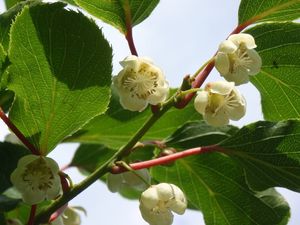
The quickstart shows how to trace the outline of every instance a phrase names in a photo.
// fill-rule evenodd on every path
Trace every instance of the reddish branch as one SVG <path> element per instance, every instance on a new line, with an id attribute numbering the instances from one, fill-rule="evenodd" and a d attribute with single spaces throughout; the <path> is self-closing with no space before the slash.
<path id="1" fill-rule="evenodd" d="M 204 153 L 216 151 L 222 151 L 222 150 L 219 146 L 215 145 L 210 145 L 212 146 L 207 146 L 189 149 L 184 151 L 179 152 L 166 156 L 150 160 L 129 164 L 130 167 L 134 170 L 138 170 L 148 168 L 159 165 L 167 164 L 182 158 L 187 157 L 193 155 L 203 154 Z M 111 173 L 117 174 L 122 172 L 127 171 L 127 169 L 123 167 L 119 166 L 115 166 L 111 168 Z"/>
<path id="2" fill-rule="evenodd" d="M 19 140 L 33 153 L 31 154 L 40 155 L 40 153 L 26 138 L 21 132 L 11 121 L 6 115 L 0 106 L 0 117 L 5 123 L 8 127 L 19 139 Z"/>
<path id="3" fill-rule="evenodd" d="M 32 205 L 31 208 L 30 214 L 27 225 L 33 225 L 34 223 L 35 216 L 37 207 L 37 205 Z"/>

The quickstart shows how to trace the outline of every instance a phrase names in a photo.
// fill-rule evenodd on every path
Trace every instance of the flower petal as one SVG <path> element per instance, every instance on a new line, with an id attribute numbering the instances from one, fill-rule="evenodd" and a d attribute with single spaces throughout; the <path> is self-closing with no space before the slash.
<path id="1" fill-rule="evenodd" d="M 160 199 L 159 198 L 157 190 L 155 185 L 154 185 L 150 187 L 141 194 L 140 203 L 146 208 L 150 210 L 156 207 Z"/>
<path id="2" fill-rule="evenodd" d="M 244 33 L 239 33 L 241 34 L 234 34 L 229 36 L 228 40 L 233 42 L 234 44 L 238 46 L 243 43 L 246 47 L 248 49 L 252 49 L 257 47 L 255 43 L 255 41 L 252 35 Z"/>
<path id="3" fill-rule="evenodd" d="M 120 103 L 124 109 L 126 109 L 132 111 L 137 111 L 141 112 L 142 111 L 146 108 L 148 104 L 147 101 L 143 100 L 144 99 L 139 99 L 135 97 L 130 96 L 130 93 L 127 93 L 123 95 L 120 95 Z"/>
<path id="4" fill-rule="evenodd" d="M 149 96 L 148 101 L 151 105 L 156 105 L 165 101 L 168 96 L 169 92 L 169 88 L 168 85 L 163 86 L 165 87 L 160 87 L 156 88 L 156 92 Z"/>
<path id="5" fill-rule="evenodd" d="M 181 215 L 184 213 L 187 207 L 187 201 L 185 196 L 181 189 L 175 185 L 171 184 L 173 191 L 175 197 L 171 200 L 169 201 L 170 203 L 168 204 L 170 209 L 174 212 Z"/>
<path id="6" fill-rule="evenodd" d="M 262 61 L 260 56 L 255 50 L 249 49 L 251 50 L 247 50 L 247 53 L 249 57 L 249 58 L 254 62 L 249 65 L 248 64 L 249 73 L 250 75 L 254 75 L 260 72 L 262 64 Z"/>
<path id="7" fill-rule="evenodd" d="M 211 93 L 223 95 L 227 95 L 231 92 L 235 85 L 234 82 L 221 81 L 217 81 L 215 82 L 211 82 L 207 84 L 205 88 L 206 90 L 208 89 Z"/>
<path id="8" fill-rule="evenodd" d="M 219 52 L 226 53 L 226 54 L 235 52 L 238 48 L 239 47 L 232 42 L 233 41 L 226 40 L 222 42 L 221 42 L 218 49 Z"/>
<path id="9" fill-rule="evenodd" d="M 220 109 L 216 115 L 214 115 L 211 113 L 206 113 L 203 117 L 206 123 L 212 126 L 218 127 L 223 126 L 229 124 L 229 120 L 228 116 L 223 109 Z"/>
<path id="10" fill-rule="evenodd" d="M 150 210 L 147 208 L 142 204 L 139 206 L 141 214 L 143 218 L 143 219 L 151 225 L 171 225 L 173 221 L 173 214 L 168 210 L 162 212 L 158 211 L 154 211 Z"/>
<path id="11" fill-rule="evenodd" d="M 223 76 L 226 80 L 230 82 L 234 82 L 236 84 L 234 85 L 239 85 L 244 84 L 249 82 L 249 74 L 248 70 L 244 67 L 239 67 L 241 66 L 237 67 L 235 72 L 233 73 L 228 73 L 225 77 L 225 75 Z"/>
<path id="12" fill-rule="evenodd" d="M 204 115 L 205 113 L 205 111 L 209 101 L 208 96 L 209 98 L 209 93 L 206 91 L 199 91 L 197 94 L 197 95 L 194 101 L 194 106 L 196 110 L 197 111 L 201 114 Z"/>
<path id="13" fill-rule="evenodd" d="M 230 61 L 228 55 L 222 52 L 218 52 L 215 59 L 215 66 L 219 73 L 223 75 L 225 75 L 229 73 L 230 69 Z"/>

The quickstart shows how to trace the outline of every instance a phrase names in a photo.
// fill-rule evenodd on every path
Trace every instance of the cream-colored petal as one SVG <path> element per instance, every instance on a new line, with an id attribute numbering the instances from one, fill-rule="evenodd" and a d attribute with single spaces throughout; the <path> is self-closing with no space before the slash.
<path id="1" fill-rule="evenodd" d="M 34 205 L 42 202 L 45 200 L 45 193 L 41 191 L 37 190 L 36 191 L 32 192 L 34 191 L 29 192 L 31 191 L 27 191 L 23 193 L 22 194 L 22 198 L 24 202 L 25 203 L 30 205 Z"/>
<path id="2" fill-rule="evenodd" d="M 120 103 L 124 109 L 126 109 L 132 111 L 137 111 L 141 112 L 142 111 L 146 108 L 148 104 L 147 101 L 143 100 L 144 99 L 139 99 L 135 97 L 131 97 L 129 92 L 128 95 L 126 92 L 126 95 L 120 95 Z"/>
<path id="3" fill-rule="evenodd" d="M 145 180 L 149 182 L 151 178 L 150 179 L 150 175 L 147 169 L 142 169 L 140 170 L 136 170 L 135 173 L 128 171 L 129 172 L 124 172 L 123 175 L 124 181 L 130 186 L 134 187 L 142 185 L 144 188 L 146 184 L 144 182 L 140 177 L 141 177 Z M 140 176 L 137 176 L 138 175 Z"/>
<path id="4" fill-rule="evenodd" d="M 235 52 L 238 48 L 239 47 L 232 42 L 233 41 L 226 40 L 222 42 L 221 42 L 218 49 L 219 52 L 226 53 L 226 54 Z"/>
<path id="5" fill-rule="evenodd" d="M 197 96 L 195 98 L 194 102 L 194 106 L 197 112 L 198 112 L 203 115 L 205 114 L 205 111 L 209 101 L 209 93 L 206 91 L 199 91 L 198 93 L 197 91 Z"/>
<path id="6" fill-rule="evenodd" d="M 81 220 L 80 216 L 76 210 L 71 207 L 67 207 L 64 212 L 62 218 L 64 225 L 79 225 L 81 224 Z"/>
<path id="7" fill-rule="evenodd" d="M 158 203 L 160 199 L 159 198 L 156 186 L 154 185 L 150 187 L 142 193 L 140 199 L 140 203 L 146 208 L 150 210 L 157 206 Z"/>
<path id="8" fill-rule="evenodd" d="M 252 35 L 244 33 L 239 33 L 241 34 L 234 34 L 229 37 L 228 40 L 233 42 L 234 44 L 238 46 L 242 43 L 249 49 L 252 49 L 257 47 L 255 43 L 255 41 Z"/>
<path id="9" fill-rule="evenodd" d="M 56 176 L 55 177 L 53 181 L 52 187 L 46 190 L 48 191 L 45 193 L 45 198 L 49 200 L 53 200 L 57 198 L 60 194 L 62 189 L 59 176 L 58 175 Z"/>
<path id="10" fill-rule="evenodd" d="M 232 104 L 229 103 L 225 108 L 226 112 L 227 112 L 228 116 L 231 120 L 238 120 L 242 118 L 246 113 L 246 102 L 243 96 L 242 95 L 242 100 L 240 101 L 237 100 Z"/>
<path id="11" fill-rule="evenodd" d="M 169 208 L 174 212 L 181 215 L 184 213 L 187 207 L 187 201 L 185 196 L 181 189 L 175 185 L 171 184 L 171 185 L 173 189 L 174 194 L 174 198 L 173 199 L 169 201 Z"/>
<path id="12" fill-rule="evenodd" d="M 126 67 L 126 66 L 131 67 L 133 67 L 133 69 L 136 65 L 137 60 L 138 62 L 138 57 L 134 55 L 130 55 L 130 56 L 125 57 L 125 59 L 119 62 L 121 66 Z"/>
<path id="13" fill-rule="evenodd" d="M 206 113 L 203 117 L 206 123 L 212 126 L 218 127 L 223 126 L 229 124 L 229 119 L 224 110 L 219 110 L 219 112 L 215 115 L 214 115 L 210 113 Z"/>
<path id="14" fill-rule="evenodd" d="M 250 75 L 254 75 L 260 72 L 262 64 L 262 61 L 260 55 L 254 50 L 251 49 L 247 51 L 247 53 L 249 57 L 253 62 L 254 63 L 252 63 L 248 66 L 249 72 L 248 70 L 249 74 Z"/>
<path id="15" fill-rule="evenodd" d="M 18 162 L 17 168 L 21 168 L 26 166 L 37 159 L 41 157 L 41 156 L 34 155 L 32 154 L 28 154 L 30 155 L 23 156 Z"/>
<path id="16" fill-rule="evenodd" d="M 210 91 L 211 93 L 223 95 L 227 95 L 231 92 L 235 85 L 234 82 L 221 81 L 217 81 L 215 82 L 211 82 L 206 85 L 205 89 Z"/>
<path id="17" fill-rule="evenodd" d="M 48 167 L 51 169 L 52 173 L 56 174 L 57 176 L 59 171 L 60 170 L 58 165 L 56 161 L 51 158 L 47 157 L 44 157 L 44 158 L 46 162 Z"/>
<path id="18" fill-rule="evenodd" d="M 123 177 L 122 176 L 121 174 L 113 174 L 109 173 L 106 180 L 107 184 L 109 190 L 114 193 L 119 191 L 121 186 Z"/>
<path id="19" fill-rule="evenodd" d="M 215 66 L 218 71 L 221 75 L 225 75 L 229 73 L 230 69 L 230 61 L 227 54 L 226 53 L 218 52 L 215 58 Z"/>
<path id="20" fill-rule="evenodd" d="M 174 198 L 174 194 L 173 187 L 172 188 L 171 184 L 167 183 L 159 183 L 161 184 L 156 185 L 157 192 L 160 200 L 165 201 L 167 201 L 173 198 Z"/>
<path id="21" fill-rule="evenodd" d="M 139 206 L 141 214 L 144 220 L 150 224 L 148 225 L 171 225 L 173 221 L 173 214 L 168 210 L 162 212 L 158 211 L 152 211 L 144 207 L 144 205 L 140 204 L 140 206 Z"/>
<path id="22" fill-rule="evenodd" d="M 234 85 L 239 85 L 244 84 L 248 82 L 249 82 L 249 78 L 248 71 L 246 68 L 242 67 L 237 67 L 235 73 L 228 73 L 225 77 L 225 75 L 223 76 L 226 80 L 230 82 L 234 82 L 236 84 Z"/>
<path id="23" fill-rule="evenodd" d="M 160 87 L 156 88 L 156 92 L 155 92 L 149 96 L 148 101 L 151 105 L 158 105 L 156 104 L 162 103 L 167 99 L 169 92 L 169 88 L 167 85 L 164 87 Z"/>

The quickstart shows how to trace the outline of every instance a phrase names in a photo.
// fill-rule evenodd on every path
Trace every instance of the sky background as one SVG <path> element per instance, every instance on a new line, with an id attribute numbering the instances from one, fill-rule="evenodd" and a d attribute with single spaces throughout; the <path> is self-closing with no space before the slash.
<path id="1" fill-rule="evenodd" d="M 183 75 L 192 74 L 206 61 L 211 57 L 216 50 L 220 42 L 224 40 L 237 24 L 238 7 L 240 2 L 239 0 L 228 0 L 224 1 L 216 0 L 162 0 L 150 17 L 140 24 L 135 27 L 133 33 L 137 50 L 140 56 L 146 56 L 152 58 L 156 65 L 162 68 L 171 86 L 176 87 L 180 85 Z M 131 201 L 124 199 L 117 194 L 110 193 L 107 189 L 106 185 L 100 182 L 96 182 L 83 193 L 70 202 L 71 206 L 82 206 L 87 210 L 88 216 L 82 216 L 82 225 L 146 225 L 140 215 L 137 201 Z M 118 62 L 122 60 L 130 53 L 126 41 L 119 31 L 97 20 L 99 27 L 103 27 L 104 34 L 113 47 L 114 55 L 113 61 L 114 71 L 116 75 L 121 68 Z M 231 124 L 241 126 L 262 119 L 261 109 L 259 95 L 258 91 L 250 84 L 239 86 L 239 90 L 243 93 L 247 101 L 247 115 L 239 121 Z M 300 225 L 300 194 L 283 189 L 279 189 L 281 193 L 285 196 L 291 207 L 292 214 L 289 225 Z M 77 146 L 76 144 L 61 144 L 50 155 L 62 166 L 68 164 L 72 157 Z M 204 224 L 202 216 L 200 212 L 188 210 L 183 216 L 175 216 L 173 225 L 200 225 Z M 66 171 L 76 183 L 83 179 L 76 169 L 70 169 Z M 0 139 L 1 141 L 8 132 L 4 124 L 0 121 Z M 214 70 L 207 81 L 214 81 L 222 79 L 216 71 Z M 3 0 L 0 0 L 0 11 L 4 12 L 4 5 Z"/>

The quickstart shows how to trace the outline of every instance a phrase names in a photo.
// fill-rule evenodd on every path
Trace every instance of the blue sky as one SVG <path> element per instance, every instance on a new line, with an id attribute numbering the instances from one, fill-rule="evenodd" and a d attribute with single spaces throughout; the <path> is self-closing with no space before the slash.
<path id="1" fill-rule="evenodd" d="M 179 85 L 184 75 L 188 74 L 192 74 L 207 60 L 211 57 L 216 50 L 220 42 L 224 40 L 237 24 L 237 16 L 239 0 L 228 0 L 224 1 L 216 0 L 207 0 L 203 1 L 195 0 L 163 0 L 148 19 L 134 28 L 134 36 L 137 49 L 140 56 L 146 56 L 152 58 L 156 65 L 160 66 L 163 70 L 170 84 L 175 87 Z M 110 193 L 104 184 L 97 182 L 90 187 L 82 194 L 74 199 L 69 205 L 80 205 L 87 209 L 88 217 L 82 217 L 83 221 L 82 225 L 101 225 L 99 224 L 112 225 L 146 225 L 139 214 L 138 202 L 125 200 L 117 194 Z M 98 21 L 99 26 L 103 28 L 103 32 L 112 45 L 114 52 L 114 74 L 117 74 L 120 67 L 118 63 L 129 54 L 129 49 L 125 40 L 119 31 L 109 26 Z M 259 94 L 250 83 L 239 88 L 246 98 L 248 107 L 247 115 L 241 120 L 233 124 L 240 126 L 262 119 L 260 104 Z M 300 217 L 299 209 L 300 203 L 300 194 L 296 194 L 292 192 L 280 189 L 287 199 L 291 206 L 292 210 L 292 217 L 289 225 L 299 225 Z M 62 166 L 68 163 L 77 145 L 73 144 L 64 144 L 59 146 L 51 155 Z M 187 225 L 204 225 L 201 212 L 189 211 L 182 216 L 176 216 L 174 225 L 184 224 Z M 73 179 L 76 183 L 83 178 L 75 169 L 71 169 L 66 171 Z M 7 131 L 4 124 L 0 122 L 0 138 L 2 139 Z M 215 70 L 207 80 L 218 80 L 222 79 Z M 0 10 L 3 11 L 3 3 L 1 0 L 0 5 Z"/>

